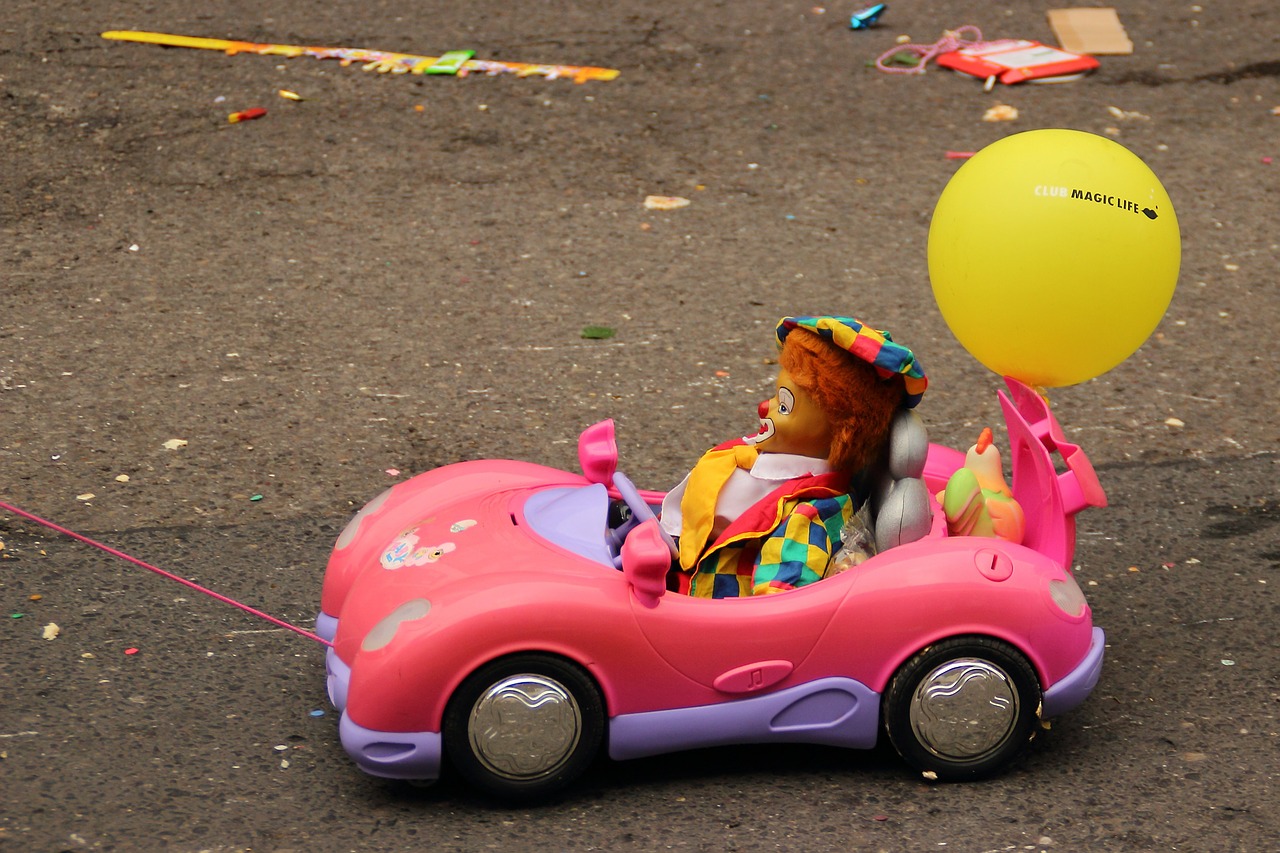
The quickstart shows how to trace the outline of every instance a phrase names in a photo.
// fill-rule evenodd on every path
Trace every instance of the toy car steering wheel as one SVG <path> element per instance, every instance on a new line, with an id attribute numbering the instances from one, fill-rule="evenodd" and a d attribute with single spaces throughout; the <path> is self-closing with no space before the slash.
<path id="1" fill-rule="evenodd" d="M 623 472 L 618 471 L 613 474 L 612 483 L 630 510 L 632 517 L 610 533 L 610 539 L 616 553 L 615 562 L 620 568 L 621 558 L 621 546 L 627 534 L 638 525 L 655 517 L 653 510 L 644 500 L 631 480 Z M 662 534 L 674 556 L 677 552 L 675 543 L 664 530 Z"/>

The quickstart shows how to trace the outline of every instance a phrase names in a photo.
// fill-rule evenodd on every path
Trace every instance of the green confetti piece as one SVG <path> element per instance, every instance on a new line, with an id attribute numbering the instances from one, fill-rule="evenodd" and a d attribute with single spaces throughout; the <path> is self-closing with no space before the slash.
<path id="1" fill-rule="evenodd" d="M 904 50 L 895 53 L 887 59 L 882 64 L 892 67 L 915 67 L 919 65 L 921 57 L 917 54 Z M 866 67 L 873 68 L 877 66 L 877 61 L 874 59 L 868 59 L 865 63 Z"/>
<path id="2" fill-rule="evenodd" d="M 474 50 L 453 50 L 445 53 L 438 58 L 436 62 L 426 68 L 425 73 L 432 75 L 438 74 L 455 75 L 465 67 L 466 62 L 476 54 Z"/>
<path id="3" fill-rule="evenodd" d="M 248 498 L 252 501 L 256 502 L 257 501 L 261 501 L 264 497 L 260 494 L 256 494 Z"/>
<path id="4" fill-rule="evenodd" d="M 592 325 L 584 327 L 581 333 L 581 338 L 599 340 L 611 338 L 615 335 L 615 330 L 609 327 Z"/>

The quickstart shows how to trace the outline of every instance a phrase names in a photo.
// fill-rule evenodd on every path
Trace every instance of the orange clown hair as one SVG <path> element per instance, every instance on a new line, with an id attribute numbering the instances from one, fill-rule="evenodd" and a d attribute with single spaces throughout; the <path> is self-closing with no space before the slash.
<path id="1" fill-rule="evenodd" d="M 904 386 L 900 375 L 881 380 L 874 367 L 808 330 L 797 329 L 786 337 L 780 355 L 780 364 L 814 400 L 830 421 L 833 436 L 827 462 L 836 470 L 856 472 L 873 463 L 887 438 L 891 420 L 904 398 Z"/>

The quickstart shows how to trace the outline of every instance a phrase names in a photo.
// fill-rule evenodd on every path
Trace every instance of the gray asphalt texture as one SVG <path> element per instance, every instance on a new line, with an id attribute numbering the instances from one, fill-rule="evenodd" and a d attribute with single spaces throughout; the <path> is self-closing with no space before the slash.
<path id="1" fill-rule="evenodd" d="M 933 440 L 963 448 L 998 417 L 995 378 L 952 338 L 929 293 L 925 248 L 932 205 L 961 161 L 945 158 L 1026 129 L 1062 126 L 1106 135 L 1131 148 L 1160 176 L 1177 210 L 1184 246 L 1179 286 L 1158 332 L 1128 361 L 1096 380 L 1050 393 L 1057 416 L 1094 459 L 1112 505 L 1081 514 L 1076 571 L 1110 644 L 1103 679 L 1087 704 L 1058 720 L 1012 773 L 978 785 L 929 785 L 884 748 L 865 753 L 800 747 L 723 749 L 598 766 L 551 804 L 499 809 L 449 779 L 424 790 L 364 777 L 339 748 L 319 645 L 3 511 L 0 515 L 0 849 L 17 851 L 674 850 L 1276 850 L 1280 665 L 1277 643 L 1277 252 L 1280 39 L 1272 2 L 1115 4 L 1136 48 L 1072 85 L 996 87 L 934 68 L 920 77 L 883 75 L 866 64 L 904 34 L 921 43 L 966 23 L 993 37 L 1052 38 L 1042 6 L 969 2 L 893 3 L 875 31 L 850 32 L 849 8 L 801 3 L 365 3 L 87 4 L 14 0 L 0 25 L 0 498 L 305 628 L 315 616 L 326 553 L 350 513 L 393 481 L 453 460 L 505 456 L 573 468 L 577 432 L 605 416 L 618 421 L 622 468 L 642 487 L 669 488 L 708 445 L 748 430 L 773 375 L 770 328 L 783 314 L 850 313 L 890 329 L 924 358 L 932 383 L 921 409 Z M 623 72 L 614 82 L 383 76 L 312 59 L 241 56 L 104 42 L 108 28 L 429 53 L 466 46 L 489 58 L 612 66 Z M 645 210 L 648 194 L 689 197 L 680 211 Z M 1018 108 L 1016 122 L 981 120 L 999 102 Z M 266 106 L 265 118 L 232 126 L 228 112 Z M 581 337 L 591 325 L 615 330 L 605 341 Z"/>

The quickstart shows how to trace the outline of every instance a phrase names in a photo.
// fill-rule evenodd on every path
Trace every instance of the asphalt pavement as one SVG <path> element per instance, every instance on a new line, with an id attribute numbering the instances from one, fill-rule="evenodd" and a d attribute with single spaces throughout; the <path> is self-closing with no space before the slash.
<path id="1" fill-rule="evenodd" d="M 1072 84 L 997 86 L 931 67 L 924 75 L 886 75 L 868 64 L 903 38 L 930 43 L 963 24 L 995 37 L 1053 40 L 1042 6 L 969 2 L 893 3 L 873 30 L 851 31 L 850 8 L 802 3 L 539 3 L 276 2 L 196 7 L 168 0 L 100 5 L 16 0 L 0 25 L 0 499 L 305 629 L 315 617 L 326 554 L 351 512 L 392 482 L 455 460 L 504 456 L 573 468 L 578 431 L 605 416 L 617 420 L 623 467 L 642 488 L 669 488 L 708 445 L 750 429 L 773 372 L 770 329 L 783 314 L 848 313 L 887 327 L 924 358 L 932 383 L 920 410 L 935 441 L 963 448 L 998 417 L 997 380 L 956 342 L 931 297 L 925 250 L 933 205 L 965 153 L 1022 130 L 1063 126 L 1113 138 L 1145 160 L 1170 193 L 1183 239 L 1179 285 L 1155 334 L 1129 360 L 1097 379 L 1049 393 L 1059 420 L 1094 459 L 1111 505 L 1081 515 L 1075 569 L 1109 643 L 1103 678 L 1086 704 L 1056 721 L 1013 772 L 978 784 L 931 785 L 884 747 L 865 753 L 803 747 L 721 749 L 597 766 L 553 802 L 534 808 L 495 808 L 450 779 L 424 789 L 364 777 L 340 749 L 319 644 L 9 512 L 0 512 L 0 849 L 20 851 L 641 850 L 1268 851 L 1276 848 L 1280 662 L 1277 646 L 1277 251 L 1280 38 L 1272 2 L 1115 4 L 1135 49 Z M 463 47 L 489 58 L 618 68 L 615 81 L 379 74 L 303 57 L 235 55 L 104 41 L 102 30 L 143 30 L 305 45 L 341 45 L 426 54 Z M 644 206 L 648 195 L 688 199 L 672 211 Z M 258 106 L 265 116 L 231 124 L 228 114 Z M 999 106 L 1016 108 L 1014 120 L 983 121 Z"/>

